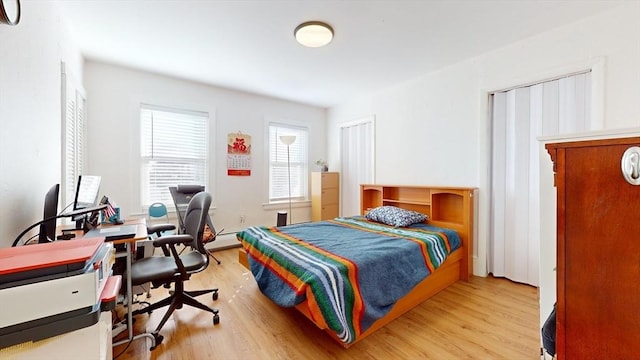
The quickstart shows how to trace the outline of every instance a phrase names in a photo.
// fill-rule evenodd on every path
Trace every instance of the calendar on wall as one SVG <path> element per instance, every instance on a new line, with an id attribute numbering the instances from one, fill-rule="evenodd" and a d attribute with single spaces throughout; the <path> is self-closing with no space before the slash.
<path id="1" fill-rule="evenodd" d="M 228 136 L 227 147 L 228 151 L 227 160 L 228 176 L 251 176 L 251 136 L 240 132 L 237 133 L 229 133 Z"/>

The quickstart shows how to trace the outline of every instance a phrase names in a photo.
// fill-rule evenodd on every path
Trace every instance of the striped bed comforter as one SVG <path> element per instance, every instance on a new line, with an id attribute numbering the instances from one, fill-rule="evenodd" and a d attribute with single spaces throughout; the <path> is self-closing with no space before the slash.
<path id="1" fill-rule="evenodd" d="M 363 217 L 358 216 L 324 221 L 280 227 L 251 227 L 239 232 L 237 236 L 248 255 L 251 270 L 261 291 L 279 306 L 292 307 L 306 300 L 313 320 L 322 328 L 330 328 L 342 342 L 347 344 L 355 341 L 359 335 L 390 310 L 397 300 L 404 296 L 416 285 L 441 265 L 449 254 L 460 246 L 461 240 L 455 231 L 419 223 L 405 228 L 396 228 L 367 220 Z"/>

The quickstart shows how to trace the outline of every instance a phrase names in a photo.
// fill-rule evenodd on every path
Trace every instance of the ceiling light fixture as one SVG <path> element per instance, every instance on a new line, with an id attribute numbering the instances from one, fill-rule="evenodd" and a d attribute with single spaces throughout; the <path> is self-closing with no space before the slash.
<path id="1" fill-rule="evenodd" d="M 305 22 L 297 26 L 294 31 L 294 35 L 297 41 L 301 44 L 308 47 L 321 47 L 327 45 L 332 41 L 334 33 L 332 27 L 324 22 L 316 21 L 308 21 L 310 22 Z"/>
<path id="2" fill-rule="evenodd" d="M 10 25 L 16 25 L 20 22 L 21 12 L 20 0 L 0 0 L 0 23 L 4 23 Z"/>

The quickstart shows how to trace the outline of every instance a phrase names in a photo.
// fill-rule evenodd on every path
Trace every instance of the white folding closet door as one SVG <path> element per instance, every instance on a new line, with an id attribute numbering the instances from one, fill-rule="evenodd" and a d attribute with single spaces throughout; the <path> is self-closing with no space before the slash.
<path id="1" fill-rule="evenodd" d="M 342 216 L 351 216 L 360 214 L 360 184 L 374 183 L 374 118 L 372 116 L 361 120 L 341 126 L 341 169 L 340 173 L 341 191 Z"/>
<path id="2" fill-rule="evenodd" d="M 521 88 L 494 95 L 494 140 L 492 188 L 493 209 L 492 238 L 489 254 L 489 271 L 496 276 L 504 276 L 516 281 L 537 284 L 537 275 L 532 280 L 530 274 L 537 274 L 537 265 L 539 256 L 532 252 L 531 220 L 532 192 L 531 165 L 536 163 L 531 161 L 531 138 L 536 139 L 531 134 L 530 122 L 517 120 L 530 117 L 530 88 Z"/>
<path id="3" fill-rule="evenodd" d="M 590 111 L 590 72 L 529 86 L 518 88 L 493 94 L 492 109 L 492 152 L 491 231 L 488 253 L 488 271 L 495 276 L 506 277 L 512 280 L 537 286 L 539 281 L 540 245 L 540 218 L 539 149 L 537 137 L 567 133 L 581 132 L 588 130 Z"/>

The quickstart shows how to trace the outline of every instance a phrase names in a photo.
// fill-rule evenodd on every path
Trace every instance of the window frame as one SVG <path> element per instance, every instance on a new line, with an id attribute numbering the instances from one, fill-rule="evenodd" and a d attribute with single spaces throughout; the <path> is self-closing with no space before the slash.
<path id="1" fill-rule="evenodd" d="M 85 167 L 87 163 L 87 109 L 86 105 L 87 101 L 86 92 L 77 79 L 67 68 L 65 61 L 61 62 L 61 85 L 62 127 L 61 166 L 61 180 L 62 184 L 60 197 L 61 201 L 60 212 L 73 205 L 74 201 L 78 177 L 85 173 Z"/>
<path id="2" fill-rule="evenodd" d="M 209 111 L 189 110 L 166 106 L 153 105 L 148 103 L 141 102 L 138 111 L 139 138 L 140 142 L 138 147 L 139 155 L 139 177 L 138 188 L 140 194 L 138 200 L 142 211 L 146 211 L 151 204 L 155 202 L 163 202 L 171 211 L 175 211 L 172 199 L 167 188 L 178 184 L 168 184 L 162 192 L 164 196 L 156 198 L 150 193 L 148 195 L 149 199 L 147 204 L 146 198 L 147 196 L 145 186 L 149 186 L 145 182 L 148 178 L 146 175 L 146 165 L 152 160 L 154 155 L 150 157 L 145 154 L 145 137 L 146 135 L 143 116 L 143 111 L 155 111 L 176 114 L 178 117 L 183 115 L 201 117 L 204 121 L 203 127 L 204 135 L 201 137 L 203 146 L 202 151 L 204 155 L 204 159 L 187 159 L 186 164 L 194 164 L 201 163 L 203 167 L 202 172 L 203 180 L 185 181 L 179 180 L 179 185 L 204 185 L 208 190 L 211 168 L 210 159 L 211 137 L 210 129 L 212 128 L 211 121 L 212 121 Z M 171 158 L 179 160 L 175 162 L 180 164 L 180 160 L 185 158 L 167 156 L 159 156 L 160 161 L 169 162 Z"/>
<path id="3" fill-rule="evenodd" d="M 303 158 L 299 163 L 301 167 L 299 171 L 300 175 L 298 180 L 301 188 L 300 194 L 291 196 L 291 202 L 296 204 L 301 203 L 308 202 L 310 197 L 309 178 L 309 166 L 310 136 L 309 127 L 305 124 L 283 120 L 267 120 L 265 126 L 265 172 L 267 177 L 266 186 L 266 204 L 283 204 L 289 202 L 288 189 L 288 180 L 287 183 L 287 192 L 286 196 L 272 197 L 272 173 L 273 167 L 271 141 L 271 131 L 272 127 L 292 130 L 292 132 L 303 132 L 306 138 L 306 149 L 300 150 Z M 286 145 L 282 144 L 279 139 L 275 139 L 281 147 L 280 149 L 286 150 Z M 291 164 L 293 170 L 294 162 L 292 159 Z M 292 189 L 294 186 L 295 181 L 292 181 Z M 285 132 L 276 136 L 285 135 Z M 296 146 L 295 141 L 291 146 Z M 292 180 L 294 174 L 292 172 Z"/>

